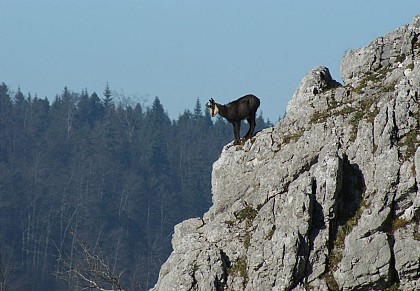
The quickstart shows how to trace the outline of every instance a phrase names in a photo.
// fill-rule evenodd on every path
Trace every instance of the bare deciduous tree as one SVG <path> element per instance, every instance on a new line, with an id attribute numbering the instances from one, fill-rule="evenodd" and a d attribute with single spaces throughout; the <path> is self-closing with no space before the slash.
<path id="1" fill-rule="evenodd" d="M 96 254 L 81 240 L 71 231 L 72 238 L 76 241 L 73 245 L 73 259 L 67 252 L 59 251 L 57 262 L 59 264 L 55 275 L 69 284 L 78 287 L 82 290 L 89 289 L 94 289 L 102 291 L 123 291 L 120 278 L 123 272 L 115 273 L 110 265 L 108 260 L 101 255 Z M 76 252 L 77 256 L 74 255 Z"/>

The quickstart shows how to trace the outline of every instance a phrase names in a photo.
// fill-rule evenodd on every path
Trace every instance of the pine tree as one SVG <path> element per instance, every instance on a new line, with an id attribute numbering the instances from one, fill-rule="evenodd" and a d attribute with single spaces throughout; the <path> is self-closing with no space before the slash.
<path id="1" fill-rule="evenodd" d="M 89 100 L 88 109 L 88 121 L 90 126 L 92 127 L 94 126 L 96 122 L 102 121 L 104 116 L 104 110 L 105 112 L 104 106 L 101 101 L 97 94 L 95 92 L 90 96 Z"/>
<path id="2" fill-rule="evenodd" d="M 113 95 L 109 87 L 109 84 L 107 83 L 103 94 L 104 96 L 104 98 L 102 99 L 104 107 L 106 112 L 114 108 L 114 104 L 112 95 Z"/>
<path id="3" fill-rule="evenodd" d="M 200 98 L 197 98 L 194 110 L 194 118 L 196 118 L 197 119 L 202 117 L 202 112 L 201 103 L 199 99 Z"/>

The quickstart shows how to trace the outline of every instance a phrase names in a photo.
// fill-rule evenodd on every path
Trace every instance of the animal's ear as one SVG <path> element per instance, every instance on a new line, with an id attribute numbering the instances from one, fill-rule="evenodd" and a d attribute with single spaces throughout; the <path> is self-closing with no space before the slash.
<path id="1" fill-rule="evenodd" d="M 210 101 L 210 103 L 215 103 L 213 98 L 211 98 Z"/>

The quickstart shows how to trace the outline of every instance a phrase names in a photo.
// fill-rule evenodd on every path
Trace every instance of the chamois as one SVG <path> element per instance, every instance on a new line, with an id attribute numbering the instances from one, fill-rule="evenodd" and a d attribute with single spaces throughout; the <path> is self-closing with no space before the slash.
<path id="1" fill-rule="evenodd" d="M 250 94 L 242 97 L 225 105 L 217 104 L 212 97 L 207 105 L 209 109 L 212 116 L 213 117 L 218 114 L 219 114 L 223 117 L 233 125 L 234 139 L 234 145 L 240 144 L 240 128 L 242 120 L 247 119 L 249 125 L 249 129 L 244 138 L 247 139 L 251 138 L 253 135 L 256 123 L 256 112 L 260 104 L 260 100 L 255 96 Z"/>

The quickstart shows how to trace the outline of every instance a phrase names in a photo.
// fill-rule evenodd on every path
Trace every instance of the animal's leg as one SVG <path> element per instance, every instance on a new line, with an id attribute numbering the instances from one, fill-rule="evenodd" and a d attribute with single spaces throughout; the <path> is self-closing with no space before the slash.
<path id="1" fill-rule="evenodd" d="M 251 127 L 252 121 L 252 119 L 250 118 L 247 119 L 249 127 L 249 128 L 245 136 L 245 139 L 248 139 L 250 136 L 252 125 Z"/>
<path id="2" fill-rule="evenodd" d="M 233 123 L 234 137 L 234 145 L 236 145 L 240 144 L 240 122 L 235 122 Z"/>
<path id="3" fill-rule="evenodd" d="M 252 137 L 253 135 L 254 130 L 256 125 L 255 116 L 248 118 L 247 120 L 249 124 L 249 129 L 245 136 L 245 139 L 248 139 Z"/>

